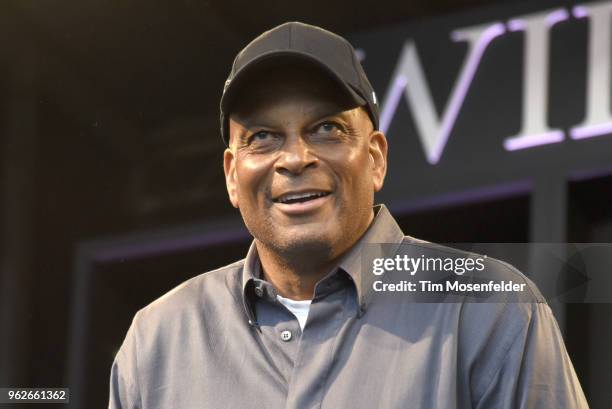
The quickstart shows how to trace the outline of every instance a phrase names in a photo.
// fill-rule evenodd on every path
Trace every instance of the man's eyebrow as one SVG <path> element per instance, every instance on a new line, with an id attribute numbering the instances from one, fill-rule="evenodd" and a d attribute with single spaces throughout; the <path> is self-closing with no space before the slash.
<path id="1" fill-rule="evenodd" d="M 316 122 L 327 118 L 338 117 L 343 119 L 346 120 L 349 115 L 347 110 L 332 109 L 328 109 L 328 110 L 323 111 L 319 114 L 313 115 L 314 119 L 311 119 L 311 122 Z"/>
<path id="2" fill-rule="evenodd" d="M 242 128 L 247 129 L 250 125 L 248 115 L 239 115 L 241 114 L 232 113 L 230 117 L 230 119 L 240 125 Z"/>
<path id="3" fill-rule="evenodd" d="M 269 123 L 271 119 L 264 118 L 260 115 L 246 115 L 233 115 L 232 120 L 237 123 L 243 128 L 243 132 L 247 132 L 254 128 L 271 128 L 276 125 Z"/>

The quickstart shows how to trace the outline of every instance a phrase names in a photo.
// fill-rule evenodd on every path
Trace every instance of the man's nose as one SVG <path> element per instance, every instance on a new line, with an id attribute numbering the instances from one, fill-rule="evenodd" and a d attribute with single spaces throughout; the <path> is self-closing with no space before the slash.
<path id="1" fill-rule="evenodd" d="M 275 165 L 277 171 L 281 172 L 285 171 L 294 174 L 300 174 L 307 168 L 316 164 L 318 160 L 305 138 L 299 135 L 289 135 L 285 142 L 280 156 Z"/>

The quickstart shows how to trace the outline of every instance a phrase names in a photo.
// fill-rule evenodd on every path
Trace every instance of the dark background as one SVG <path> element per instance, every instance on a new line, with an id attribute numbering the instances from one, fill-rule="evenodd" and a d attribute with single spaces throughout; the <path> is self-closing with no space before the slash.
<path id="1" fill-rule="evenodd" d="M 222 144 L 219 137 L 218 101 L 234 55 L 259 33 L 287 20 L 301 20 L 343 34 L 367 52 L 364 65 L 379 96 L 383 96 L 401 44 L 409 36 L 430 45 L 420 48 L 432 85 L 436 106 L 442 107 L 466 49 L 460 45 L 449 46 L 448 29 L 573 2 L 534 1 L 530 2 L 469 0 L 345 2 L 339 1 L 112 1 L 98 0 L 30 1 L 5 0 L 0 11 L 0 386 L 69 387 L 74 408 L 101 408 L 107 406 L 110 365 L 135 312 L 185 279 L 243 257 L 250 240 L 236 211 L 227 200 L 221 164 Z M 399 139 L 400 130 L 412 128 L 407 107 L 401 104 L 390 130 L 391 164 L 388 183 L 378 200 L 388 203 L 407 234 L 438 242 L 612 242 L 612 177 L 605 164 L 612 165 L 612 138 L 576 142 L 510 154 L 501 150 L 501 141 L 516 132 L 520 123 L 521 34 L 513 33 L 491 46 L 483 60 L 474 89 L 470 92 L 441 162 L 435 169 L 424 161 L 417 137 Z M 592 408 L 608 408 L 612 398 L 607 382 L 611 374 L 612 304 L 566 304 L 555 310 L 573 361 Z M 551 83 L 565 86 L 551 86 L 551 124 L 565 129 L 583 118 L 586 23 L 578 22 L 557 27 L 551 46 L 551 61 L 558 55 L 565 64 L 551 64 Z M 495 77 L 500 59 L 507 68 L 503 82 Z M 483 106 L 493 108 L 483 116 Z"/>

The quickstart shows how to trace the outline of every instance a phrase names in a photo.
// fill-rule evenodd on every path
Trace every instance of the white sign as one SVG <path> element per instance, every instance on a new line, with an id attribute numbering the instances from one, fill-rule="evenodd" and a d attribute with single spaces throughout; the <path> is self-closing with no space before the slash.
<path id="1" fill-rule="evenodd" d="M 505 139 L 504 148 L 509 151 L 523 149 L 535 146 L 562 142 L 566 137 L 561 129 L 552 129 L 547 125 L 548 105 L 547 101 L 549 78 L 549 39 L 551 26 L 571 18 L 567 9 L 560 8 L 513 18 L 506 22 L 494 22 L 460 29 L 451 33 L 451 39 L 456 42 L 467 42 L 468 50 L 448 100 L 441 115 L 436 112 L 430 88 L 424 75 L 424 71 L 414 40 L 408 40 L 404 45 L 383 102 L 379 127 L 386 134 L 403 94 L 413 117 L 428 162 L 434 164 L 439 161 L 484 53 L 493 40 L 507 32 L 524 31 L 524 50 L 522 116 L 521 132 Z M 610 112 L 610 59 L 612 12 L 612 1 L 574 6 L 571 11 L 574 18 L 589 18 L 586 112 L 584 121 L 569 130 L 570 138 L 579 139 L 612 133 L 612 116 Z"/>

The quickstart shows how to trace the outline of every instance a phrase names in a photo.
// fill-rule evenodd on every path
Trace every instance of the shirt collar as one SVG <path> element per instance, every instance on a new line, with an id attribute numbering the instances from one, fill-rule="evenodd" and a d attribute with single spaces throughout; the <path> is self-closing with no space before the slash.
<path id="1" fill-rule="evenodd" d="M 404 238 L 404 234 L 399 226 L 384 204 L 374 206 L 375 216 L 369 227 L 356 243 L 341 257 L 337 267 L 345 271 L 351 278 L 355 285 L 359 302 L 359 316 L 363 314 L 370 302 L 373 290 L 372 286 L 376 276 L 370 271 L 362 269 L 364 265 L 371 265 L 372 258 L 389 257 L 396 252 Z M 243 304 L 250 322 L 254 324 L 255 318 L 253 313 L 252 296 L 254 289 L 261 281 L 261 267 L 254 239 L 247 253 L 244 264 L 242 275 L 242 286 Z"/>
<path id="2" fill-rule="evenodd" d="M 369 305 L 373 292 L 373 283 L 377 278 L 369 268 L 364 269 L 365 266 L 371 266 L 373 258 L 392 257 L 396 252 L 404 238 L 404 233 L 384 204 L 374 206 L 375 217 L 367 230 L 355 244 L 341 259 L 337 266 L 350 275 L 355 285 L 359 302 L 359 317 L 363 314 Z"/>

